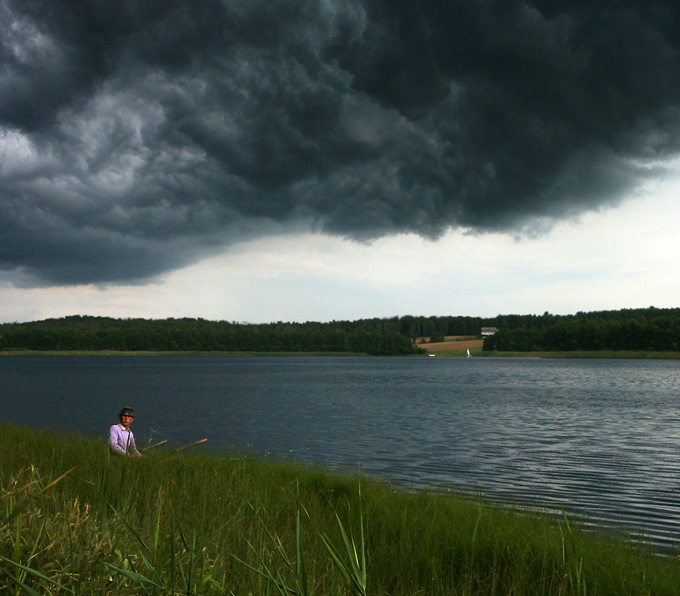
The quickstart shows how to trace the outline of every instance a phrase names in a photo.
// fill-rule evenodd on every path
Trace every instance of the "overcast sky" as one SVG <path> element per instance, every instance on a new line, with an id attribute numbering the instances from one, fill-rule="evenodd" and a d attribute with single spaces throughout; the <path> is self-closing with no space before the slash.
<path id="1" fill-rule="evenodd" d="M 201 0 L 0 0 L 0 321 L 22 321 L 77 314 L 141 317 L 185 316 L 244 321 L 352 319 L 401 315 L 480 315 L 679 306 L 680 208 L 680 8 L 667 1 L 644 0 L 613 3 L 493 0 L 400 1 L 396 0 Z"/>

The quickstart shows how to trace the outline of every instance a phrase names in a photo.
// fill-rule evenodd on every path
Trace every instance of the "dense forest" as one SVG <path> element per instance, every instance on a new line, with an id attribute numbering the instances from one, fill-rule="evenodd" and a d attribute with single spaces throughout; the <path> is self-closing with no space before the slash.
<path id="1" fill-rule="evenodd" d="M 425 317 L 411 316 L 366 319 L 351 321 L 252 324 L 189 318 L 153 320 L 145 319 L 118 319 L 106 317 L 75 316 L 25 323 L 0 324 L 0 350 L 87 350 L 166 351 L 302 352 L 364 353 L 374 355 L 404 355 L 421 353 L 418 339 L 451 336 L 479 336 L 483 327 L 497 327 L 498 333 L 485 339 L 484 351 L 654 350 L 659 351 L 680 351 L 680 309 L 659 309 L 652 307 L 645 309 L 591 312 L 572 315 L 501 315 L 490 318 L 458 316 Z"/>
<path id="2" fill-rule="evenodd" d="M 680 350 L 680 309 L 659 309 L 651 307 L 646 309 L 592 312 L 566 316 L 555 316 L 547 315 L 534 321 L 535 324 L 498 325 L 499 331 L 494 335 L 485 339 L 484 351 L 576 351 L 623 350 L 676 351 Z"/>
<path id="3" fill-rule="evenodd" d="M 405 355 L 418 353 L 419 349 L 412 340 L 388 325 L 364 325 L 357 323 L 291 323 L 247 324 L 184 318 L 156 320 L 140 319 L 117 319 L 104 317 L 72 316 L 59 319 L 0 325 L 0 350 L 89 350 L 144 351 L 219 351 L 242 352 L 335 352 L 364 353 L 372 355 Z"/>

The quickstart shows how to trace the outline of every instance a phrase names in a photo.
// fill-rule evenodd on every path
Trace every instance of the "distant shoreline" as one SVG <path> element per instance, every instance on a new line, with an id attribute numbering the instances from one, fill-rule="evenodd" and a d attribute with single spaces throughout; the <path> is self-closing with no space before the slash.
<path id="1" fill-rule="evenodd" d="M 103 350 L 7 350 L 0 352 L 0 356 L 59 356 L 63 357 L 90 356 L 123 356 L 127 357 L 164 356 L 170 357 L 174 356 L 235 357 L 265 357 L 270 356 L 301 357 L 372 357 L 365 353 L 339 352 L 267 352 L 225 351 L 125 351 Z M 523 358 L 546 359 L 567 359 L 571 358 L 598 359 L 680 359 L 680 352 L 659 351 L 615 351 L 611 350 L 591 351 L 522 352 L 501 352 L 474 350 L 470 356 L 474 358 Z M 466 357 L 466 353 L 462 351 L 440 351 L 432 350 L 429 354 L 443 358 L 457 358 Z M 389 356 L 385 357 L 426 357 L 428 354 Z"/>
<path id="2" fill-rule="evenodd" d="M 680 352 L 661 351 L 657 352 L 651 351 L 626 351 L 602 350 L 600 351 L 567 351 L 545 352 L 480 352 L 478 356 L 490 358 L 500 357 L 505 358 L 555 358 L 566 359 L 573 358 L 596 359 L 680 359 Z"/>
<path id="3" fill-rule="evenodd" d="M 275 356 L 304 356 L 315 357 L 330 356 L 334 357 L 341 356 L 368 357 L 369 355 L 365 353 L 339 352 L 257 352 L 235 351 L 127 351 L 105 350 L 8 350 L 0 352 L 0 357 L 5 356 L 113 356 L 141 357 L 148 356 L 227 356 L 250 357 Z"/>

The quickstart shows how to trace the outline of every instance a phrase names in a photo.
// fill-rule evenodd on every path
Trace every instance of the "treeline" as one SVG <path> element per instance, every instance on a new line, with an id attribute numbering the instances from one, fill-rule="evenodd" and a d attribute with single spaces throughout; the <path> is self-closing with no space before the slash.
<path id="1" fill-rule="evenodd" d="M 156 320 L 140 319 L 118 319 L 103 317 L 72 316 L 64 318 L 25 323 L 0 324 L 0 350 L 74 350 L 97 351 L 105 350 L 124 351 L 219 351 L 242 352 L 335 352 L 364 353 L 372 355 L 402 355 L 415 354 L 420 351 L 411 339 L 388 325 L 374 325 L 335 323 L 291 323 L 245 324 L 189 318 Z"/>
<path id="2" fill-rule="evenodd" d="M 537 324 L 532 324 L 509 326 L 498 326 L 499 330 L 496 334 L 485 339 L 484 351 L 576 351 L 623 350 L 676 351 L 680 350 L 680 309 L 659 309 L 651 307 L 647 309 L 637 309 L 580 313 L 575 315 L 559 316 L 547 315 Z"/>
<path id="3" fill-rule="evenodd" d="M 376 355 L 403 355 L 421 353 L 415 339 L 456 335 L 479 336 L 482 326 L 503 324 L 510 325 L 531 324 L 535 317 L 510 315 L 486 319 L 466 316 L 421 317 L 410 316 L 366 319 L 351 321 L 252 324 L 189 318 L 155 320 L 143 319 L 118 319 L 106 317 L 76 316 L 25 323 L 0 324 L 0 350 L 98 350 L 143 351 L 229 351 L 262 352 L 349 352 Z"/>
<path id="4" fill-rule="evenodd" d="M 631 309 L 559 315 L 501 315 L 490 318 L 458 316 L 426 317 L 408 316 L 350 321 L 252 324 L 189 318 L 153 320 L 147 319 L 118 319 L 106 317 L 76 316 L 25 323 L 0 324 L 0 350 L 226 351 L 232 352 L 313 352 L 364 353 L 374 355 L 406 355 L 419 353 L 418 338 L 454 336 L 480 336 L 482 327 L 495 327 L 499 332 L 485 339 L 484 351 L 654 350 L 661 351 L 680 351 L 680 309 L 650 309 Z"/>

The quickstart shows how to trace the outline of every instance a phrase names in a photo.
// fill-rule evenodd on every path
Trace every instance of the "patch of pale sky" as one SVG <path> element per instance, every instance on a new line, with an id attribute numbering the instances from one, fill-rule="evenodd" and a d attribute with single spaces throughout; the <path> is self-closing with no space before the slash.
<path id="1" fill-rule="evenodd" d="M 581 311 L 647 307 L 679 307 L 680 279 L 674 274 L 680 253 L 680 205 L 676 198 L 680 190 L 680 176 L 674 176 L 655 186 L 650 186 L 617 208 L 583 215 L 579 220 L 561 222 L 550 233 L 539 238 L 519 240 L 500 234 L 475 235 L 453 230 L 436 242 L 412 235 L 390 236 L 364 244 L 312 233 L 280 234 L 240 243 L 218 255 L 165 275 L 146 285 L 97 287 L 83 286 L 29 289 L 14 287 L 6 273 L 0 285 L 0 320 L 4 322 L 33 320 L 77 314 L 123 317 L 202 317 L 207 319 L 256 322 L 354 319 L 403 315 L 452 315 L 493 316 L 497 314 L 550 312 L 564 315 Z"/>
<path id="2" fill-rule="evenodd" d="M 37 155 L 32 145 L 26 136 L 15 130 L 0 126 L 0 174 L 7 176 L 12 176 L 23 175 L 31 171 L 37 164 Z"/>

